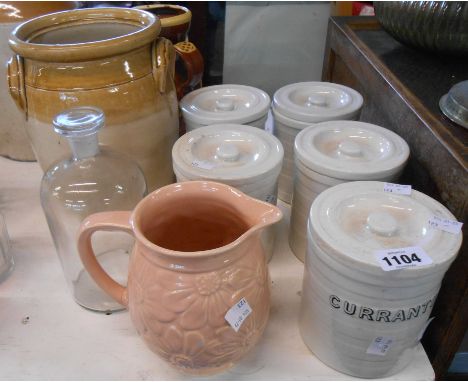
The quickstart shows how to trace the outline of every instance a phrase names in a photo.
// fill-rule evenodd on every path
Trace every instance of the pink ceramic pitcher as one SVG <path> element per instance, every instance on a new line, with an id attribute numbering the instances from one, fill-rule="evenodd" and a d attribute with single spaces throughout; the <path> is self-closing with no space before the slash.
<path id="1" fill-rule="evenodd" d="M 269 277 L 260 240 L 261 229 L 280 221 L 282 212 L 275 206 L 252 198 L 229 186 L 213 182 L 194 181 L 174 184 L 159 189 L 142 200 L 132 212 L 121 211 L 100 213 L 89 216 L 82 224 L 78 242 L 80 255 L 85 267 L 100 287 L 129 309 L 132 320 L 138 332 L 152 350 L 178 369 L 194 374 L 212 374 L 229 368 L 257 343 L 267 323 L 270 304 Z M 118 284 L 100 267 L 91 247 L 91 235 L 98 230 L 122 230 L 132 234 L 136 240 L 130 262 L 127 288 Z M 225 319 L 226 313 L 244 298 L 252 311 L 236 329 Z"/>

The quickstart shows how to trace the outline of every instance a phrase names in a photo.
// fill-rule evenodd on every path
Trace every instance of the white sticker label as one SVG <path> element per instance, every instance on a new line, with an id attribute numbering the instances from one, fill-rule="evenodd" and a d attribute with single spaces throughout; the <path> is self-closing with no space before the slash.
<path id="1" fill-rule="evenodd" d="M 412 187 L 411 185 L 405 185 L 390 183 L 384 183 L 383 191 L 386 192 L 404 195 L 411 195 Z"/>
<path id="2" fill-rule="evenodd" d="M 385 271 L 389 271 L 432 264 L 432 260 L 425 252 L 422 248 L 418 247 L 404 247 L 406 248 L 389 249 L 376 251 L 374 255 L 382 269 Z"/>
<path id="3" fill-rule="evenodd" d="M 366 352 L 367 354 L 371 354 L 376 355 L 385 356 L 391 347 L 394 341 L 392 337 L 386 337 L 380 336 L 375 338 L 374 338 L 373 342 L 370 344 Z"/>
<path id="4" fill-rule="evenodd" d="M 417 341 L 419 342 L 422 338 L 427 328 L 432 321 L 435 317 L 435 316 L 427 320 L 424 326 L 421 330 L 419 334 L 418 333 Z"/>
<path id="5" fill-rule="evenodd" d="M 463 225 L 463 223 L 456 221 L 453 220 L 440 218 L 436 216 L 434 216 L 428 220 L 429 224 L 432 228 L 433 228 L 437 229 L 454 234 L 456 234 L 460 233 Z"/>
<path id="6" fill-rule="evenodd" d="M 252 313 L 252 310 L 245 298 L 243 298 L 229 309 L 225 316 L 226 321 L 228 322 L 233 329 L 234 329 L 237 333 L 245 319 Z"/>
<path id="7" fill-rule="evenodd" d="M 216 167 L 215 164 L 212 163 L 208 161 L 193 160 L 195 161 L 192 161 L 192 166 L 195 167 L 208 170 L 211 170 Z"/>

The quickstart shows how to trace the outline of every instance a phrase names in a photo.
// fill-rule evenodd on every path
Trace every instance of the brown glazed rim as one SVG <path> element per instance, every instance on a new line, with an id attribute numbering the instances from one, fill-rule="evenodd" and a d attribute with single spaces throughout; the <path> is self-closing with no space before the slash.
<path id="1" fill-rule="evenodd" d="M 185 13 L 168 17 L 160 17 L 161 24 L 163 28 L 176 26 L 186 24 L 191 22 L 192 14 L 190 10 L 184 6 L 171 4 L 152 4 L 148 5 L 135 6 L 134 9 L 138 9 L 143 10 L 150 12 L 154 10 L 161 9 L 168 9 L 166 8 L 173 9 L 181 10 Z"/>
<path id="2" fill-rule="evenodd" d="M 1 1 L 0 18 L 0 23 L 5 23 L 18 24 L 36 17 L 55 12 L 69 10 L 78 8 L 78 1 L 40 1 L 42 2 L 34 1 Z"/>
<path id="3" fill-rule="evenodd" d="M 67 62 L 91 60 L 122 54 L 141 47 L 154 41 L 159 34 L 161 27 L 160 19 L 150 13 L 137 9 L 119 8 L 97 8 L 93 9 L 83 9 L 59 12 L 50 14 L 33 19 L 22 24 L 15 28 L 10 36 L 9 43 L 11 49 L 16 53 L 24 58 L 49 62 Z M 95 23 L 96 22 L 104 22 L 121 23 L 138 26 L 142 26 L 140 30 L 117 37 L 98 41 L 70 44 L 40 44 L 28 42 L 32 39 L 45 32 L 70 26 Z"/>

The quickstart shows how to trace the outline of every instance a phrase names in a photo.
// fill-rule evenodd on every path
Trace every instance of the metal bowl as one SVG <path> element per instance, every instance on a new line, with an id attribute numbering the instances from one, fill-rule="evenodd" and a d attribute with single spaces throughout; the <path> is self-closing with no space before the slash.
<path id="1" fill-rule="evenodd" d="M 439 102 L 439 106 L 442 111 L 449 119 L 458 124 L 468 129 L 468 80 L 457 83 L 451 88 L 448 93 L 441 97 Z"/>
<path id="2" fill-rule="evenodd" d="M 447 54 L 462 55 L 468 55 L 468 2 L 428 1 L 393 1 L 385 2 L 377 0 L 374 4 L 375 13 L 383 28 L 395 38 L 404 44 L 430 51 Z"/>

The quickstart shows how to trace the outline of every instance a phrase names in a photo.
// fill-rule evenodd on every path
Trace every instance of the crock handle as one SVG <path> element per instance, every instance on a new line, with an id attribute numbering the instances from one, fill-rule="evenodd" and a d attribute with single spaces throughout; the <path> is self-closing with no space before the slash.
<path id="1" fill-rule="evenodd" d="M 176 74 L 175 81 L 177 91 L 178 99 L 181 99 L 185 94 L 188 87 L 195 87 L 201 84 L 204 68 L 204 62 L 203 57 L 194 44 L 188 41 L 183 41 L 174 45 L 175 50 L 182 61 L 184 65 L 186 73 L 186 78 L 183 79 Z"/>
<path id="2" fill-rule="evenodd" d="M 13 99 L 18 107 L 25 112 L 27 118 L 27 106 L 25 90 L 24 76 L 24 72 L 23 59 L 18 55 L 14 55 L 8 60 L 7 65 L 7 78 L 9 89 L 10 95 Z"/>
<path id="3" fill-rule="evenodd" d="M 170 40 L 160 37 L 153 42 L 152 51 L 152 67 L 153 77 L 159 92 L 164 93 L 174 87 L 175 63 L 175 52 L 174 47 Z"/>
<path id="4" fill-rule="evenodd" d="M 102 289 L 118 302 L 124 306 L 128 306 L 128 297 L 127 288 L 121 285 L 111 278 L 100 265 L 92 248 L 91 242 L 91 238 L 94 232 L 99 231 L 123 231 L 134 235 L 130 223 L 131 211 L 115 211 L 113 212 L 105 212 L 93 214 L 87 217 L 82 223 L 79 232 L 77 246 L 80 257 L 85 268 L 91 276 Z"/>

